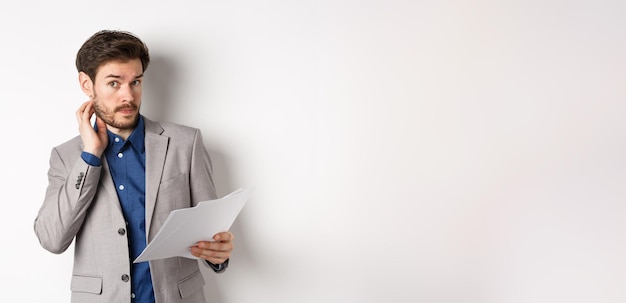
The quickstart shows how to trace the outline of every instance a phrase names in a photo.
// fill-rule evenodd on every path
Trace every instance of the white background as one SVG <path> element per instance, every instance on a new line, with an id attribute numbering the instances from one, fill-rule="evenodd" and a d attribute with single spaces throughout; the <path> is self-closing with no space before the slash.
<path id="1" fill-rule="evenodd" d="M 236 246 L 229 271 L 221 275 L 205 272 L 210 302 L 626 302 L 626 145 L 625 138 L 626 4 L 622 1 L 349 1 L 54 1 L 7 1 L 0 3 L 0 83 L 3 141 L 0 156 L 4 210 L 0 222 L 2 245 L 0 293 L 16 302 L 69 302 L 72 251 L 56 256 L 39 247 L 32 224 L 44 196 L 50 148 L 78 134 L 74 113 L 85 98 L 79 88 L 74 62 L 76 52 L 85 39 L 100 29 L 122 29 L 137 33 L 151 48 L 152 61 L 145 78 L 143 114 L 201 128 L 215 164 L 216 185 L 221 196 L 239 187 L 255 186 L 255 192 L 233 227 Z"/>

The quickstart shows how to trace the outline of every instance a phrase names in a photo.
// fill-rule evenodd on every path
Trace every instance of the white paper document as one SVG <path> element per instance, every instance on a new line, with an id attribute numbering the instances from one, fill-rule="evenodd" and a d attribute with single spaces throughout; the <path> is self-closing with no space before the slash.
<path id="1" fill-rule="evenodd" d="M 195 259 L 199 259 L 191 254 L 190 249 L 193 246 L 199 241 L 212 241 L 212 237 L 216 234 L 220 232 L 228 231 L 236 218 L 249 198 L 252 188 L 241 188 L 221 198 L 199 202 L 198 206 L 171 211 L 163 225 L 157 234 L 144 250 L 134 261 L 134 263 L 177 256 Z"/>

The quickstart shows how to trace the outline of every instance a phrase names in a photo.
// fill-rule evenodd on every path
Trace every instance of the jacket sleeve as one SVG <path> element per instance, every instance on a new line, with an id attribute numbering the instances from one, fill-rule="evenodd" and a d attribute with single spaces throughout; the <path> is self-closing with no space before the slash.
<path id="1" fill-rule="evenodd" d="M 96 193 L 101 171 L 101 166 L 90 166 L 78 155 L 68 157 L 69 161 L 63 158 L 58 148 L 54 148 L 51 153 L 48 174 L 48 186 L 46 190 L 44 201 L 34 221 L 34 230 L 42 247 L 51 252 L 58 254 L 64 252 L 70 245 L 83 224 L 88 209 Z"/>
<path id="2" fill-rule="evenodd" d="M 217 196 L 212 173 L 212 163 L 207 150 L 204 144 L 202 135 L 200 130 L 196 129 L 192 148 L 192 152 L 190 174 L 190 189 L 192 206 L 196 206 L 199 202 L 217 198 Z"/>
<path id="3" fill-rule="evenodd" d="M 200 130 L 196 130 L 192 151 L 190 182 L 191 190 L 191 198 L 192 206 L 196 206 L 199 202 L 211 199 L 216 199 L 217 195 L 213 179 L 212 164 L 209 154 L 204 144 L 201 132 Z M 221 273 L 225 271 L 228 266 L 229 260 L 227 260 L 222 264 L 218 265 L 212 264 L 205 260 L 204 262 L 200 261 L 201 264 L 217 273 Z"/>

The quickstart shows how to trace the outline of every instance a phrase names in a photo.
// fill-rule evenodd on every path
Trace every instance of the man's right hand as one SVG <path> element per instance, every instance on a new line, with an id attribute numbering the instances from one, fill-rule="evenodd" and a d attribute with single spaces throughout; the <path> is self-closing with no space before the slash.
<path id="1" fill-rule="evenodd" d="M 103 120 L 96 116 L 96 124 L 98 129 L 97 133 L 91 124 L 90 118 L 95 114 L 92 100 L 83 103 L 77 111 L 76 116 L 78 123 L 79 131 L 83 144 L 83 151 L 90 153 L 98 157 L 101 157 L 108 143 L 108 138 L 106 125 Z"/>

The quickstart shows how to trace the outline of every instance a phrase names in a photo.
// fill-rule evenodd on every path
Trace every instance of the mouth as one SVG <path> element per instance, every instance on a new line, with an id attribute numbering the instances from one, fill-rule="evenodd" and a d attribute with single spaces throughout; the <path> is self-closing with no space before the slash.
<path id="1" fill-rule="evenodd" d="M 133 107 L 124 107 L 126 108 L 121 108 L 116 111 L 124 115 L 131 115 L 135 113 L 136 111 L 137 110 Z"/>

